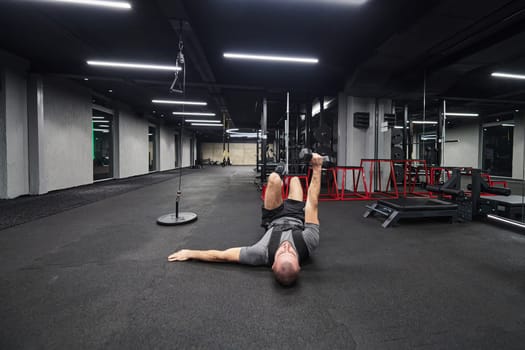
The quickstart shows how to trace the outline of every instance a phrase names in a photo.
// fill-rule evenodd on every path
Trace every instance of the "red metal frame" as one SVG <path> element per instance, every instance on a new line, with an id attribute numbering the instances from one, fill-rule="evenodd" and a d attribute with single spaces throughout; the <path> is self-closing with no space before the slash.
<path id="1" fill-rule="evenodd" d="M 370 195 L 366 183 L 366 179 L 364 175 L 364 171 L 363 167 L 359 166 L 337 166 L 336 169 L 338 175 L 340 170 L 342 173 L 342 181 L 341 188 L 339 196 L 339 200 L 345 201 L 366 200 L 370 198 Z M 346 187 L 345 189 L 347 174 L 351 169 L 352 173 L 352 193 L 346 194 Z M 364 193 L 358 191 L 359 186 L 361 178 L 362 178 L 364 190 Z M 348 195 L 348 197 L 345 197 L 345 194 Z M 357 176 L 355 175 L 357 170 Z"/>
<path id="2" fill-rule="evenodd" d="M 425 183 L 429 183 L 429 175 L 427 165 L 425 160 L 393 160 L 393 164 L 399 163 L 403 163 L 403 189 L 402 196 L 407 197 L 408 195 L 421 196 L 427 197 L 431 194 L 427 191 L 415 191 L 416 184 L 419 182 L 419 176 L 425 176 Z M 419 172 L 423 168 L 424 175 L 420 175 Z M 415 168 L 415 174 L 411 171 Z"/>
<path id="3" fill-rule="evenodd" d="M 397 188 L 393 161 L 390 159 L 361 159 L 360 165 L 364 170 L 362 171 L 366 172 L 369 167 L 369 176 L 367 184 L 367 190 L 370 199 L 385 198 L 395 199 L 399 198 L 399 193 Z M 376 165 L 379 166 L 379 172 L 381 172 L 381 164 L 386 162 L 389 167 L 390 173 L 387 182 L 385 190 L 383 191 L 382 180 L 377 185 L 374 180 L 374 174 Z M 393 191 L 388 191 L 388 188 L 393 188 Z M 378 190 L 373 190 L 374 186 Z"/>

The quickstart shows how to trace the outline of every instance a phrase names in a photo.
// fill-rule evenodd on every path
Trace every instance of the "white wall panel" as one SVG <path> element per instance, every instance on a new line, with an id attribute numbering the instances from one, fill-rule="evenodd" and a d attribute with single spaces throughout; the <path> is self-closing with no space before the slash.
<path id="1" fill-rule="evenodd" d="M 479 130 L 480 128 L 477 122 L 454 128 L 447 128 L 445 132 L 446 140 L 452 141 L 453 140 L 457 140 L 460 142 L 449 142 L 445 143 L 444 166 L 449 166 L 472 167 L 477 168 L 479 167 L 478 156 L 480 149 Z"/>
<path id="2" fill-rule="evenodd" d="M 230 160 L 233 165 L 256 165 L 256 142 L 252 143 L 230 143 L 229 150 L 230 148 Z M 215 161 L 222 162 L 223 158 L 223 143 L 203 143 L 201 146 L 201 158 L 204 160 L 210 159 L 211 161 Z"/>
<path id="3" fill-rule="evenodd" d="M 160 138 L 159 142 L 160 156 L 160 169 L 161 171 L 175 168 L 175 143 L 174 132 L 173 128 L 166 126 L 162 125 L 159 127 L 160 131 Z"/>
<path id="4" fill-rule="evenodd" d="M 190 161 L 190 144 L 191 144 L 190 140 L 190 136 L 188 133 L 184 133 L 182 141 L 183 145 L 182 150 L 182 167 L 187 167 L 191 166 Z"/>
<path id="5" fill-rule="evenodd" d="M 515 116 L 515 124 L 513 138 L 513 156 L 512 173 L 512 177 L 518 179 L 525 179 L 525 170 L 524 166 L 525 158 L 525 114 Z"/>
<path id="6" fill-rule="evenodd" d="M 148 130 L 149 122 L 134 115 L 130 112 L 126 110 L 120 110 L 119 115 L 119 138 L 119 173 L 121 178 L 138 175 L 149 173 L 148 164 Z"/>
<path id="7" fill-rule="evenodd" d="M 90 91 L 71 82 L 46 78 L 44 82 L 44 145 L 45 149 L 44 160 L 48 191 L 92 183 L 93 177 L 91 122 L 92 111 L 91 106 L 91 96 Z"/>

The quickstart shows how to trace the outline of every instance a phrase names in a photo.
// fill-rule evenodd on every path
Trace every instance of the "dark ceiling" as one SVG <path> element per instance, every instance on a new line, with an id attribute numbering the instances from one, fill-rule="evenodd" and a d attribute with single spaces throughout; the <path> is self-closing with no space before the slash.
<path id="1" fill-rule="evenodd" d="M 408 105 L 414 113 L 421 113 L 424 91 L 430 111 L 446 96 L 452 109 L 473 108 L 482 113 L 491 114 L 518 109 L 525 103 L 525 82 L 492 78 L 489 73 L 496 70 L 525 73 L 525 1 L 433 0 L 370 0 L 361 6 L 351 6 L 340 0 L 131 0 L 131 11 L 112 10 L 44 1 L 3 0 L 0 4 L 0 48 L 29 60 L 32 72 L 62 76 L 77 80 L 100 94 L 128 103 L 139 113 L 146 115 L 156 112 L 154 117 L 168 119 L 173 108 L 151 104 L 151 99 L 180 97 L 168 92 L 174 74 L 131 70 L 119 70 L 90 67 L 85 62 L 89 59 L 129 61 L 163 64 L 175 64 L 181 21 L 187 67 L 186 99 L 208 100 L 207 110 L 226 115 L 237 128 L 259 128 L 261 98 L 266 97 L 271 101 L 270 124 L 279 120 L 284 112 L 285 93 L 289 90 L 293 104 L 310 102 L 317 96 L 333 96 L 342 91 L 352 95 L 394 99 L 397 105 Z M 268 63 L 243 62 L 223 59 L 223 53 L 229 51 L 318 57 L 320 63 L 314 66 Z"/>

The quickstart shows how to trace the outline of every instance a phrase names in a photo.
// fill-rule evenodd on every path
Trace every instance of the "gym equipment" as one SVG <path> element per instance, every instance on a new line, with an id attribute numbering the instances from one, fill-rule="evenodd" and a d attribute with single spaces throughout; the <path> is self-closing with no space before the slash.
<path id="1" fill-rule="evenodd" d="M 472 193 L 466 194 L 461 188 L 461 174 L 460 169 L 454 169 L 451 176 L 447 182 L 441 185 L 427 185 L 426 189 L 431 192 L 438 194 L 439 198 L 407 198 L 395 200 L 380 200 L 370 206 L 366 206 L 367 209 L 363 216 L 367 217 L 372 215 L 378 213 L 387 217 L 382 226 L 386 228 L 396 223 L 399 219 L 406 218 L 450 217 L 452 222 L 457 221 L 470 221 L 474 219 L 483 219 L 487 217 L 493 217 L 498 213 L 505 212 L 502 203 L 512 203 L 512 201 L 502 201 L 501 197 L 497 196 L 491 197 L 481 197 L 481 192 L 506 196 L 510 196 L 510 190 L 505 188 L 490 187 L 481 176 L 481 170 L 477 169 L 472 169 L 472 184 L 467 187 Z"/>
<path id="2" fill-rule="evenodd" d="M 179 168 L 179 183 L 176 198 L 176 205 L 175 212 L 167 214 L 160 216 L 157 220 L 157 224 L 165 226 L 172 226 L 184 224 L 192 222 L 197 220 L 197 214 L 190 212 L 179 212 L 179 206 L 182 195 L 181 187 L 182 181 L 182 165 Z M 182 150 L 182 134 L 183 128 L 181 124 L 180 133 L 181 137 L 179 137 L 180 143 L 180 150 Z"/>
<path id="3" fill-rule="evenodd" d="M 302 148 L 299 154 L 299 159 L 304 162 L 309 163 L 312 158 L 313 153 L 310 149 L 306 148 Z M 329 155 L 324 155 L 323 158 L 323 167 L 325 168 L 334 166 L 335 162 L 332 157 L 328 156 Z"/>
<path id="4" fill-rule="evenodd" d="M 376 213 L 383 215 L 387 217 L 381 227 L 386 228 L 397 223 L 400 219 L 407 218 L 449 217 L 450 217 L 452 222 L 457 220 L 458 216 L 458 205 L 453 203 L 448 202 L 437 199 L 427 198 L 403 198 L 395 200 L 380 200 L 373 204 L 366 206 L 367 210 L 363 216 L 365 218 Z"/>

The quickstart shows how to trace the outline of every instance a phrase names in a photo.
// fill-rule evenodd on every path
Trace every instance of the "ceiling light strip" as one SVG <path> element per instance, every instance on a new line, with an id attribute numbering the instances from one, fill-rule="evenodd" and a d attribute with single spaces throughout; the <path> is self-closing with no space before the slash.
<path id="1" fill-rule="evenodd" d="M 445 115 L 448 116 L 460 116 L 473 117 L 477 117 L 480 115 L 477 113 L 460 113 L 446 112 Z"/>
<path id="2" fill-rule="evenodd" d="M 185 122 L 203 123 L 221 123 L 221 121 L 219 120 L 207 120 L 191 119 L 185 119 Z"/>
<path id="3" fill-rule="evenodd" d="M 163 104 L 168 104 L 187 105 L 193 105 L 206 106 L 207 104 L 207 102 L 192 101 L 174 100 L 158 100 L 154 99 L 153 101 L 152 99 L 152 103 Z"/>
<path id="4" fill-rule="evenodd" d="M 491 75 L 491 76 L 496 77 L 506 78 L 519 79 L 525 79 L 525 75 L 514 74 L 499 72 L 493 72 Z"/>
<path id="5" fill-rule="evenodd" d="M 138 63 L 119 62 L 113 61 L 95 61 L 91 60 L 86 62 L 88 65 L 97 66 L 120 68 L 144 69 L 151 70 L 179 71 L 183 68 L 176 66 L 162 65 L 158 65 Z"/>
<path id="6" fill-rule="evenodd" d="M 413 124 L 428 124 L 435 125 L 439 123 L 436 121 L 412 121 Z"/>
<path id="7" fill-rule="evenodd" d="M 50 2 L 55 2 L 75 4 L 84 5 L 95 6 L 115 8 L 120 9 L 124 9 L 128 10 L 131 9 L 131 4 L 128 2 L 117 1 L 97 0 L 46 0 Z"/>
<path id="8" fill-rule="evenodd" d="M 213 113 L 197 112 L 174 112 L 171 114 L 176 115 L 194 116 L 214 116 L 217 114 Z"/>
<path id="9" fill-rule="evenodd" d="M 255 60 L 271 61 L 284 62 L 288 62 L 308 64 L 316 64 L 320 61 L 317 58 L 299 57 L 280 56 L 266 55 L 242 54 L 243 53 L 225 53 L 222 55 L 226 58 L 236 59 Z"/>
<path id="10" fill-rule="evenodd" d="M 221 124 L 205 123 L 191 123 L 191 126 L 208 126 L 221 127 L 223 126 L 222 122 Z"/>

